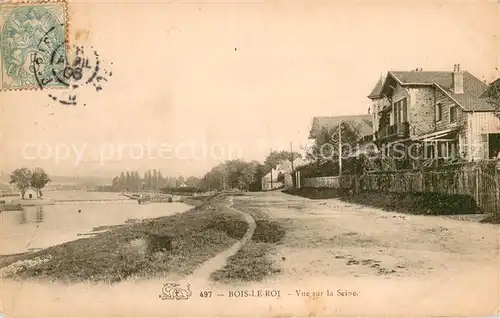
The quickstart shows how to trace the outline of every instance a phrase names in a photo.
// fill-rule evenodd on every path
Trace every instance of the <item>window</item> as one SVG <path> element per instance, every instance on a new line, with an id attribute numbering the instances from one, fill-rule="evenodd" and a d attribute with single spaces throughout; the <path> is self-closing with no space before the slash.
<path id="1" fill-rule="evenodd" d="M 394 116 L 394 124 L 403 123 L 403 122 L 407 122 L 407 99 L 405 98 L 395 103 L 394 104 L 394 110 L 393 108 Z"/>
<path id="2" fill-rule="evenodd" d="M 402 100 L 402 122 L 407 122 L 407 100 L 406 98 Z"/>
<path id="3" fill-rule="evenodd" d="M 450 112 L 449 110 L 450 119 L 450 123 L 455 123 L 457 120 L 457 107 L 455 106 L 450 106 Z"/>
<path id="4" fill-rule="evenodd" d="M 438 150 L 438 157 L 448 158 L 448 154 L 447 143 L 446 142 L 437 142 Z"/>
<path id="5" fill-rule="evenodd" d="M 433 143 L 425 143 L 424 147 L 424 158 L 427 159 L 434 158 L 434 152 L 435 148 Z"/>
<path id="6" fill-rule="evenodd" d="M 454 158 L 458 157 L 457 156 L 458 151 L 457 150 L 457 142 L 449 142 L 448 145 L 448 153 L 449 157 Z"/>
<path id="7" fill-rule="evenodd" d="M 442 120 L 443 106 L 441 103 L 438 103 L 436 107 L 436 121 L 440 121 Z"/>

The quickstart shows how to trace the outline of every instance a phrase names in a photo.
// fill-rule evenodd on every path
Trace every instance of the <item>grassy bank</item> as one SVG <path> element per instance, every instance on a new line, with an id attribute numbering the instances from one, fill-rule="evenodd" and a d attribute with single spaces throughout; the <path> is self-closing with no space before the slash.
<path id="1" fill-rule="evenodd" d="M 229 258 L 225 267 L 211 274 L 211 279 L 215 281 L 224 283 L 245 282 L 256 282 L 261 281 L 267 277 L 280 273 L 281 269 L 275 264 L 271 260 L 269 256 L 274 253 L 276 245 L 281 242 L 286 233 L 286 228 L 282 222 L 275 220 L 269 219 L 267 215 L 258 209 L 246 207 L 242 202 L 237 202 L 234 207 L 249 214 L 256 220 L 256 229 L 250 241 L 246 244 L 234 255 Z"/>
<path id="2" fill-rule="evenodd" d="M 247 225 L 240 215 L 223 207 L 221 203 L 226 198 L 216 197 L 184 213 L 166 217 L 144 220 L 138 223 L 130 223 L 111 227 L 108 231 L 89 238 L 85 238 L 55 246 L 41 251 L 12 257 L 0 264 L 4 277 L 10 273 L 13 277 L 63 281 L 68 282 L 101 282 L 114 283 L 132 277 L 138 277 L 174 274 L 179 275 L 188 275 L 198 266 L 218 253 L 228 248 L 244 235 L 247 229 Z"/>
<path id="3" fill-rule="evenodd" d="M 448 215 L 475 214 L 479 212 L 475 202 L 472 198 L 462 195 L 449 195 L 434 193 L 392 193 L 370 192 L 363 192 L 349 195 L 348 191 L 328 188 L 302 188 L 285 191 L 285 193 L 296 195 L 313 199 L 321 199 L 336 198 L 344 201 L 378 208 L 389 211 L 393 211 L 412 214 L 431 215 Z"/>

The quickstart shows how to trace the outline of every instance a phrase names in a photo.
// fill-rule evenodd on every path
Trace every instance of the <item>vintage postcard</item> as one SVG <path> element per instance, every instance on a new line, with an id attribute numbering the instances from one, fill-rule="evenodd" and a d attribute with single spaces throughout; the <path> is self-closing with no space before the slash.
<path id="1" fill-rule="evenodd" d="M 0 10 L 0 317 L 400 317 L 459 316 L 492 317 L 500 315 L 500 7 L 497 1 L 160 1 L 2 0 Z"/>

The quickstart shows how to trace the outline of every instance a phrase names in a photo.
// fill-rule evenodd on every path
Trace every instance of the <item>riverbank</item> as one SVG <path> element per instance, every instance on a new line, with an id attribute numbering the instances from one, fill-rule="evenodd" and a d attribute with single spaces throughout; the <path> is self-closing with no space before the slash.
<path id="1" fill-rule="evenodd" d="M 53 200 L 49 199 L 44 199 L 38 198 L 40 199 L 15 199 L 10 201 L 9 203 L 14 205 L 27 206 L 39 206 L 50 205 L 54 205 L 55 203 Z"/>
<path id="2" fill-rule="evenodd" d="M 131 278 L 151 277 L 169 275 L 178 275 L 183 276 L 189 274 L 202 263 L 229 247 L 245 234 L 247 225 L 241 216 L 226 208 L 220 203 L 227 199 L 223 195 L 212 198 L 204 198 L 202 202 L 192 199 L 191 204 L 197 206 L 184 213 L 107 227 L 94 228 L 94 231 L 105 230 L 92 237 L 84 238 L 48 248 L 41 251 L 2 258 L 0 262 L 0 272 L 4 278 L 27 279 L 35 279 L 47 281 L 59 281 L 67 283 L 82 282 L 98 282 L 115 283 Z"/>

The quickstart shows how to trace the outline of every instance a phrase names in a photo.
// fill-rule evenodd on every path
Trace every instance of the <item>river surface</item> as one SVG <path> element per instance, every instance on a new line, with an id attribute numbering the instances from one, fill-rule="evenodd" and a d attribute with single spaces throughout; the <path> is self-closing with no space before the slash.
<path id="1" fill-rule="evenodd" d="M 122 224 L 130 219 L 141 219 L 152 218 L 170 215 L 188 210 L 191 206 L 181 203 L 156 203 L 141 205 L 134 203 L 123 203 L 124 196 L 117 193 L 74 191 L 48 191 L 43 193 L 46 199 L 61 200 L 107 200 L 112 199 L 121 200 L 121 203 L 100 202 L 92 203 L 77 203 L 24 207 L 22 211 L 0 211 L 0 255 L 20 253 L 45 248 L 84 237 L 94 228 L 100 226 Z"/>

